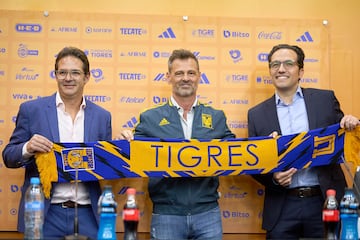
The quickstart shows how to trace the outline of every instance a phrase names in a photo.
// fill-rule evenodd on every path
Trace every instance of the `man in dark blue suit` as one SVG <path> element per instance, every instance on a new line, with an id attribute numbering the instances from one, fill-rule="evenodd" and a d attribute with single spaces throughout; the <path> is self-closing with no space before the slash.
<path id="1" fill-rule="evenodd" d="M 85 99 L 83 95 L 84 87 L 90 78 L 89 63 L 88 59 L 84 52 L 74 47 L 66 47 L 59 52 L 55 64 L 55 73 L 58 89 L 54 95 L 38 99 L 21 104 L 16 121 L 16 126 L 9 143 L 2 152 L 5 165 L 9 168 L 18 168 L 25 167 L 25 176 L 19 208 L 18 221 L 18 231 L 24 232 L 24 194 L 29 185 L 30 178 L 39 175 L 34 156 L 37 153 L 49 152 L 52 148 L 54 142 L 83 142 L 103 140 L 112 140 L 111 114 L 104 109 Z M 79 234 L 96 240 L 98 227 L 97 208 L 97 202 L 101 192 L 99 182 L 79 183 L 77 197 L 75 195 L 75 185 L 70 183 L 53 184 L 50 199 L 45 199 L 45 206 L 44 239 L 59 239 L 74 233 L 74 212 L 75 200 L 78 204 L 79 224 Z"/>
<path id="2" fill-rule="evenodd" d="M 303 50 L 297 46 L 293 46 L 285 44 L 281 44 L 273 47 L 268 56 L 270 76 L 275 87 L 275 94 L 270 98 L 252 108 L 248 112 L 248 137 L 275 135 L 287 135 L 324 127 L 340 122 L 341 127 L 351 130 L 360 123 L 356 117 L 349 115 L 344 116 L 339 103 L 335 96 L 333 91 L 307 88 L 300 88 L 299 81 L 304 73 L 304 60 L 305 56 Z M 331 188 L 336 190 L 336 195 L 338 202 L 343 195 L 346 184 L 344 175 L 339 164 L 330 165 L 300 170 L 293 168 L 280 172 L 254 176 L 255 179 L 265 186 L 265 195 L 262 226 L 267 232 L 267 239 L 323 238 L 322 208 L 325 198 L 327 189 Z"/>

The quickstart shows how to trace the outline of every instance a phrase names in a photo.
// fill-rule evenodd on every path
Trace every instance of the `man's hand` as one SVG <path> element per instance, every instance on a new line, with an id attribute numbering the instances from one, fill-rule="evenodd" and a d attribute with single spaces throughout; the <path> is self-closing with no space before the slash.
<path id="1" fill-rule="evenodd" d="M 134 139 L 134 136 L 132 131 L 127 129 L 125 130 L 123 130 L 120 134 L 115 137 L 115 140 L 122 140 L 124 139 L 130 141 Z"/>
<path id="2" fill-rule="evenodd" d="M 359 119 L 351 115 L 346 115 L 341 119 L 340 123 L 340 127 L 343 128 L 347 129 L 345 130 L 350 130 L 350 131 L 354 129 L 355 129 L 356 126 L 360 124 Z"/>
<path id="3" fill-rule="evenodd" d="M 27 152 L 31 154 L 40 153 L 44 153 L 52 151 L 53 143 L 45 137 L 41 135 L 37 134 L 34 134 L 31 139 L 27 142 L 26 149 Z"/>
<path id="4" fill-rule="evenodd" d="M 273 178 L 275 182 L 284 187 L 286 187 L 290 185 L 291 183 L 292 177 L 297 171 L 297 169 L 296 168 L 292 168 L 286 171 L 281 172 L 277 172 L 273 174 Z"/>

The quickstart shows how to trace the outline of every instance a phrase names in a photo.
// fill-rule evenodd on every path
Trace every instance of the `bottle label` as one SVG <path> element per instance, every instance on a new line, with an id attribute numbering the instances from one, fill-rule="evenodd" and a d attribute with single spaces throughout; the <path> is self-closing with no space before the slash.
<path id="1" fill-rule="evenodd" d="M 323 220 L 324 221 L 328 222 L 329 221 L 338 222 L 340 218 L 339 215 L 339 210 L 335 209 L 324 209 L 323 212 L 322 216 Z"/>
<path id="2" fill-rule="evenodd" d="M 123 219 L 123 220 L 128 221 L 139 221 L 140 212 L 139 209 L 123 209 L 123 215 L 122 213 Z"/>
<path id="3" fill-rule="evenodd" d="M 38 211 L 43 209 L 43 207 L 44 207 L 42 202 L 38 201 L 32 201 L 34 202 L 29 202 L 25 203 L 25 210 L 28 211 Z"/>

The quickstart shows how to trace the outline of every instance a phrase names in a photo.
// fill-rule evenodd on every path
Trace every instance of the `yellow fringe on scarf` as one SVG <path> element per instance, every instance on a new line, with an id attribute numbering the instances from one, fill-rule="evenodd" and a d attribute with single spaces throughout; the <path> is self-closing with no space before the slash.
<path id="1" fill-rule="evenodd" d="M 57 164 L 55 154 L 55 152 L 60 152 L 62 148 L 62 147 L 56 144 L 54 144 L 53 149 L 51 152 L 47 153 L 35 154 L 36 162 L 40 176 L 40 180 L 42 185 L 45 198 L 50 198 L 50 194 L 52 185 L 52 182 L 57 182 L 58 180 Z"/>
<path id="2" fill-rule="evenodd" d="M 353 166 L 352 172 L 354 173 L 355 172 L 357 167 L 360 166 L 360 125 L 358 125 L 354 130 L 350 131 L 345 131 L 344 150 L 344 157 L 346 162 L 350 162 L 354 165 Z"/>

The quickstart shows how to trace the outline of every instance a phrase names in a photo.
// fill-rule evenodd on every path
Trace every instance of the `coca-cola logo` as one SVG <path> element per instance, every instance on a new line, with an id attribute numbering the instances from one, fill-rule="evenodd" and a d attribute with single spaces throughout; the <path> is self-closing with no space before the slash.
<path id="1" fill-rule="evenodd" d="M 261 31 L 258 35 L 258 39 L 275 40 L 281 40 L 282 38 L 282 32 L 267 32 Z"/>

